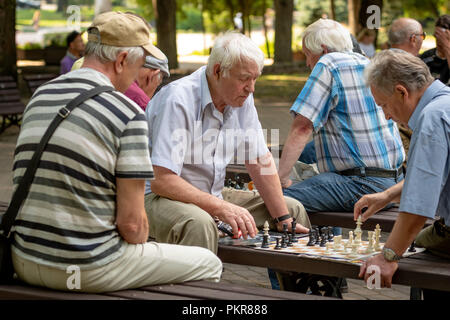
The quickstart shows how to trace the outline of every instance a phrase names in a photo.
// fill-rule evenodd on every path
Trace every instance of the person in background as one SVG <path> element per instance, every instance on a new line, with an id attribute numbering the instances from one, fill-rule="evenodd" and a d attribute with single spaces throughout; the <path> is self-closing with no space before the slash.
<path id="1" fill-rule="evenodd" d="M 169 77 L 168 58 L 160 59 L 151 56 L 147 56 L 144 66 L 139 71 L 137 78 L 130 86 L 124 94 L 135 102 L 145 111 L 146 108 L 150 100 L 153 96 L 158 86 L 161 84 L 164 77 Z"/>
<path id="2" fill-rule="evenodd" d="M 375 47 L 374 43 L 376 36 L 376 34 L 374 30 L 365 28 L 358 34 L 357 39 L 360 47 L 368 58 L 372 58 L 375 54 Z"/>
<path id="3" fill-rule="evenodd" d="M 410 18 L 406 18 L 402 17 L 394 20 L 388 32 L 388 37 L 391 48 L 400 49 L 405 51 L 415 56 L 418 56 L 424 40 L 427 34 L 423 30 L 422 25 L 416 20 Z"/>
<path id="4" fill-rule="evenodd" d="M 420 57 L 423 60 L 430 70 L 431 73 L 434 78 L 439 80 L 448 86 L 450 86 L 450 72 L 449 68 L 450 64 L 450 15 L 442 15 L 437 19 L 435 26 L 435 31 L 434 35 L 436 39 L 436 48 L 431 49 L 423 53 Z"/>
<path id="5" fill-rule="evenodd" d="M 70 72 L 74 63 L 74 62 L 82 57 L 85 49 L 85 46 L 80 33 L 74 30 L 68 35 L 66 39 L 67 43 L 67 53 L 63 58 L 60 63 L 61 67 L 60 70 L 60 74 L 64 74 Z"/>

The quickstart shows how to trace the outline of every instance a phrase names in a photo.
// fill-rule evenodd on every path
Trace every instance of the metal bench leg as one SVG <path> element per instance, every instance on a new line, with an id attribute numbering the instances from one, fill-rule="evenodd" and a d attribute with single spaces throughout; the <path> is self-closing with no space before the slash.
<path id="1" fill-rule="evenodd" d="M 410 290 L 410 300 L 422 300 L 422 290 L 421 288 L 417 288 L 411 287 Z"/>

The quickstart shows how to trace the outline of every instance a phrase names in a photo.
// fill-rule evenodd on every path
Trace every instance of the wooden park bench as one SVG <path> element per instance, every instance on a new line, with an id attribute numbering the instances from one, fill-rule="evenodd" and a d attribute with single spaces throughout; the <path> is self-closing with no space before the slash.
<path id="1" fill-rule="evenodd" d="M 21 116 L 25 109 L 25 106 L 22 102 L 20 98 L 20 93 L 17 84 L 16 80 L 11 76 L 0 76 L 0 115 L 2 118 L 2 124 L 0 129 L 0 133 L 4 131 L 8 127 L 12 125 L 19 125 L 20 119 L 21 121 Z"/>
<path id="2" fill-rule="evenodd" d="M 23 78 L 26 83 L 28 88 L 29 88 L 31 95 L 33 95 L 37 88 L 43 84 L 59 76 L 56 74 L 52 74 L 48 73 L 50 74 L 29 74 L 23 75 Z"/>
<path id="3" fill-rule="evenodd" d="M 185 300 L 308 300 L 331 299 L 317 296 L 285 291 L 272 290 L 265 288 L 244 286 L 224 283 L 218 283 L 206 281 L 194 281 L 182 283 L 148 286 L 140 288 L 97 294 L 73 292 L 59 291 L 38 287 L 28 285 L 18 280 L 14 280 L 16 283 L 9 285 L 0 285 L 0 300 L 14 300 L 18 299 L 29 300 L 40 300 L 44 299 L 61 300 L 109 300 L 113 299 L 132 300 L 176 300 L 180 299 Z M 7 208 L 7 204 L 0 201 L 0 213 L 4 213 Z"/>

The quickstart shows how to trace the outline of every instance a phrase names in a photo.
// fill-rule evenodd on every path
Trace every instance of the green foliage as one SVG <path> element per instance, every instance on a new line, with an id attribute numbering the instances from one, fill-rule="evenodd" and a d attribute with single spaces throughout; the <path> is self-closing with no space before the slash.
<path id="1" fill-rule="evenodd" d="M 202 21 L 201 10 L 197 8 L 192 5 L 185 5 L 182 10 L 178 10 L 176 18 L 177 22 L 177 30 L 188 30 L 200 32 L 202 31 Z"/>
<path id="2" fill-rule="evenodd" d="M 28 42 L 22 45 L 17 45 L 18 50 L 19 49 L 28 50 L 43 49 L 40 43 L 34 43 Z"/>
<path id="3" fill-rule="evenodd" d="M 68 34 L 67 32 L 62 32 L 64 33 L 48 33 L 44 35 L 44 41 L 45 47 L 67 47 L 67 43 L 66 39 Z"/>
<path id="4" fill-rule="evenodd" d="M 296 16 L 297 18 L 294 23 L 299 26 L 306 26 L 314 22 L 320 18 L 325 14 L 330 18 L 331 13 L 330 0 L 323 1 L 309 0 L 295 0 L 294 3 L 296 9 L 298 13 Z M 347 23 L 348 17 L 347 1 L 343 0 L 335 0 L 335 13 L 336 15 L 335 20 L 339 22 Z"/>

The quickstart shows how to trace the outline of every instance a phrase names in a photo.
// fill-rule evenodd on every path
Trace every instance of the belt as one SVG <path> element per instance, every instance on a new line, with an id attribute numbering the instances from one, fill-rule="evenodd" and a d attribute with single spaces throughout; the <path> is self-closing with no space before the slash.
<path id="1" fill-rule="evenodd" d="M 389 178 L 393 178 L 397 179 L 399 176 L 403 174 L 403 166 L 402 166 L 397 169 L 393 169 L 393 170 L 377 168 L 369 167 L 362 167 L 344 170 L 336 172 L 341 175 L 348 176 L 359 176 L 363 177 L 367 176 L 378 177 Z"/>

